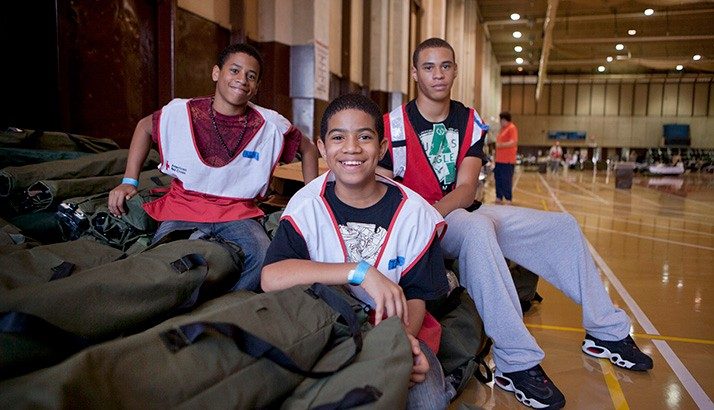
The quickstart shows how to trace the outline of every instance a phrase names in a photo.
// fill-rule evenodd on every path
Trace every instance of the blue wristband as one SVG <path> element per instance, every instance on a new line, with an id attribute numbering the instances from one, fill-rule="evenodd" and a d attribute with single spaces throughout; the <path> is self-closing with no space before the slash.
<path id="1" fill-rule="evenodd" d="M 361 260 L 354 269 L 349 271 L 347 279 L 350 285 L 360 285 L 365 278 L 367 272 L 371 266 L 367 261 Z"/>
<path id="2" fill-rule="evenodd" d="M 139 182 L 137 179 L 127 177 L 124 177 L 122 180 L 122 184 L 134 185 L 133 186 L 138 188 Z"/>

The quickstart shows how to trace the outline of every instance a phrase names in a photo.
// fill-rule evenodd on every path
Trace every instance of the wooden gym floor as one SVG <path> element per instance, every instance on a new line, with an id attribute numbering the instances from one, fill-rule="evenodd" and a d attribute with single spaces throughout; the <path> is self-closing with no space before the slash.
<path id="1" fill-rule="evenodd" d="M 514 205 L 540 209 L 569 212 L 576 217 L 589 243 L 603 281 L 613 301 L 627 312 L 633 322 L 632 334 L 639 346 L 654 358 L 654 369 L 646 373 L 632 372 L 615 367 L 607 361 L 590 358 L 579 351 L 583 336 L 580 307 L 544 281 L 540 281 L 538 290 L 545 300 L 525 315 L 525 322 L 545 352 L 544 368 L 567 397 L 566 408 L 599 409 L 697 409 L 713 409 L 714 387 L 714 214 L 714 174 L 686 174 L 681 177 L 647 177 L 636 174 L 631 190 L 616 190 L 614 174 L 603 171 L 570 171 L 555 176 L 517 170 L 514 180 Z M 450 408 L 525 409 L 510 392 L 472 380 L 466 390 Z M 494 203 L 493 179 L 487 183 L 485 202 Z"/>

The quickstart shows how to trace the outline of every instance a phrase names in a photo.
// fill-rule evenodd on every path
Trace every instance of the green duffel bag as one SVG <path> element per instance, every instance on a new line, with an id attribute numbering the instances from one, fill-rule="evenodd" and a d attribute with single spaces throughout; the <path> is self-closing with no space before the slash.
<path id="1" fill-rule="evenodd" d="M 118 144 L 113 140 L 106 138 L 97 138 L 81 135 L 62 132 L 25 129 L 10 127 L 0 133 L 0 146 L 9 147 L 52 151 L 98 153 L 119 149 Z"/>
<path id="2" fill-rule="evenodd" d="M 89 155 L 77 159 L 54 161 L 17 167 L 6 167 L 0 171 L 0 197 L 14 196 L 22 192 L 38 181 L 69 179 L 78 179 L 102 176 L 121 175 L 125 170 L 129 151 L 124 149 Z M 160 162 L 159 153 L 152 149 L 143 165 L 143 169 L 155 168 Z M 66 197 L 67 198 L 80 195 L 79 194 Z"/>
<path id="3" fill-rule="evenodd" d="M 121 175 L 111 175 L 107 176 L 87 177 L 74 179 L 40 180 L 29 186 L 23 193 L 17 206 L 18 212 L 23 213 L 42 211 L 48 209 L 53 209 L 63 200 L 70 198 L 81 196 L 88 196 L 108 192 L 119 184 L 121 180 Z"/>
<path id="4" fill-rule="evenodd" d="M 40 243 L 29 237 L 25 236 L 21 230 L 14 225 L 0 217 L 0 255 L 11 253 L 17 251 L 31 248 L 40 245 Z"/>
<path id="5" fill-rule="evenodd" d="M 244 291 L 228 294 L 208 302 L 191 313 L 171 319 L 142 333 L 98 345 L 85 350 L 56 366 L 0 383 L 0 402 L 11 408 L 94 408 L 100 409 L 127 408 L 157 409 L 172 408 L 264 408 L 277 406 L 306 377 L 328 377 L 350 368 L 357 354 L 363 354 L 359 325 L 349 305 L 324 285 L 314 285 L 308 289 L 296 287 L 282 291 L 255 295 Z M 314 366 L 319 358 L 336 343 L 347 348 L 337 351 L 334 367 Z M 335 336 L 344 333 L 345 326 L 350 330 L 347 342 Z M 403 345 L 409 343 L 403 335 Z M 369 348 L 384 349 L 383 345 Z M 404 335 L 403 328 L 395 328 Z"/>
<path id="6" fill-rule="evenodd" d="M 141 172 L 139 180 L 141 188 L 137 195 L 126 201 L 125 207 L 127 212 L 118 218 L 107 211 L 108 192 L 87 197 L 74 198 L 64 201 L 60 204 L 56 215 L 63 232 L 63 237 L 68 240 L 76 239 L 84 235 L 93 237 L 105 244 L 126 251 L 138 241 L 144 238 L 148 244 L 158 225 L 144 210 L 143 205 L 162 196 L 167 190 L 172 178 L 156 170 Z"/>
<path id="7" fill-rule="evenodd" d="M 3 268 L 0 272 L 0 294 L 12 289 L 50 281 L 60 279 L 70 274 L 76 274 L 90 268 L 109 263 L 118 259 L 122 255 L 121 251 L 92 240 L 81 239 L 76 241 L 37 246 L 29 249 L 17 250 L 11 253 L 0 254 L 0 264 Z"/>
<path id="8" fill-rule="evenodd" d="M 281 409 L 343 409 L 355 407 L 365 401 L 372 407 L 382 409 L 399 409 L 405 407 L 409 389 L 409 380 L 413 363 L 411 348 L 403 326 L 398 317 L 391 317 L 365 333 L 362 351 L 351 365 L 330 377 L 324 378 L 306 378 L 282 404 Z M 333 367 L 351 346 L 345 342 L 323 355 L 315 367 Z"/>
<path id="9" fill-rule="evenodd" d="M 447 382 L 451 383 L 458 394 L 453 398 L 457 398 L 463 391 L 473 376 L 482 383 L 488 383 L 493 379 L 492 371 L 485 362 L 492 343 L 486 334 L 483 323 L 472 299 L 463 287 L 457 287 L 451 291 L 448 297 L 437 306 L 430 307 L 430 311 L 442 326 L 442 333 L 440 347 L 437 356 L 442 366 Z"/>
<path id="10" fill-rule="evenodd" d="M 159 322 L 193 307 L 198 303 L 229 291 L 238 280 L 242 271 L 242 253 L 236 245 L 219 241 L 197 240 L 179 240 L 160 245 L 135 255 L 72 274 L 71 270 L 62 278 L 3 291 L 0 298 L 0 377 L 8 377 L 54 363 L 66 357 L 73 349 L 143 330 Z M 34 355 L 31 347 L 43 346 L 44 355 Z"/>

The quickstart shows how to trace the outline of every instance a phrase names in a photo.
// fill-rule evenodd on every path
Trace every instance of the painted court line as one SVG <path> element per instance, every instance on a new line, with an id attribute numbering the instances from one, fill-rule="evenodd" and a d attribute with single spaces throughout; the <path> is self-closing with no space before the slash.
<path id="1" fill-rule="evenodd" d="M 629 410 L 629 406 L 627 402 L 617 377 L 610 363 L 604 360 L 598 360 L 599 364 L 601 367 L 603 376 L 605 380 L 611 399 L 616 410 Z M 545 211 L 549 210 L 544 200 L 540 200 Z"/>
<path id="2" fill-rule="evenodd" d="M 666 239 L 650 236 L 636 234 L 623 231 L 609 229 L 595 226 L 587 225 L 582 225 L 582 228 L 593 229 L 601 231 L 608 232 L 639 238 L 660 242 L 667 243 L 700 249 L 709 250 L 714 250 L 714 247 L 711 247 L 683 242 Z"/>
<path id="3" fill-rule="evenodd" d="M 604 378 L 614 406 L 615 410 L 629 410 L 629 406 L 626 400 L 616 374 L 611 363 L 606 360 L 598 360 L 602 370 Z"/>
<path id="4" fill-rule="evenodd" d="M 598 217 L 604 219 L 609 219 L 614 221 L 623 222 L 630 224 L 648 227 L 655 229 L 659 229 L 664 230 L 681 232 L 695 235 L 710 236 L 714 236 L 714 233 L 705 232 L 688 229 L 665 226 L 655 224 L 651 224 L 643 222 L 639 222 L 626 219 L 618 218 L 610 216 L 607 216 L 589 212 L 569 210 L 570 214 L 574 214 Z"/>
<path id="5" fill-rule="evenodd" d="M 632 336 L 639 338 L 646 338 L 656 340 L 661 340 L 668 341 L 710 345 L 714 345 L 714 340 L 708 339 L 688 338 L 684 337 L 657 335 L 642 333 L 632 333 Z M 585 333 L 585 328 L 537 324 L 532 324 L 526 323 L 527 327 L 536 329 L 549 330 L 573 332 L 583 334 Z"/>
<path id="6" fill-rule="evenodd" d="M 714 403 L 666 342 L 662 340 L 653 340 L 652 342 L 669 365 L 677 377 L 699 408 L 706 409 L 710 409 L 714 408 Z M 632 314 L 646 333 L 656 335 L 660 334 L 646 315 L 625 288 L 594 247 L 585 239 L 596 263 L 629 308 Z M 548 184 L 541 176 L 541 180 L 555 202 L 563 212 L 567 212 L 550 188 Z"/>
<path id="7" fill-rule="evenodd" d="M 551 200 L 552 198 L 547 195 L 541 195 L 518 188 L 517 192 L 524 195 L 534 197 L 540 199 L 544 199 Z M 683 222 L 692 221 L 681 217 L 657 215 L 659 220 L 671 220 L 677 222 Z M 583 208 L 586 207 L 591 207 L 594 205 L 567 201 L 559 201 L 564 205 L 571 205 Z M 629 214 L 635 216 L 653 216 L 652 213 L 653 209 L 649 211 L 637 212 L 630 211 Z M 580 213 L 598 216 L 602 218 L 611 218 L 603 215 L 589 213 L 582 211 L 568 211 L 573 214 Z M 702 226 L 714 226 L 714 224 L 697 220 L 696 223 Z M 676 229 L 667 227 L 662 229 Z M 632 221 L 625 220 L 632 223 L 637 223 Z M 705 233 L 705 235 L 711 235 L 713 234 Z M 538 183 L 537 187 L 541 187 Z"/>

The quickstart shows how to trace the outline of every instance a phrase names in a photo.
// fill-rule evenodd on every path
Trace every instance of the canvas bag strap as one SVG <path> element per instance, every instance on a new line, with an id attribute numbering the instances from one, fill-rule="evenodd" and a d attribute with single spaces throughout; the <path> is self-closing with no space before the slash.
<path id="1" fill-rule="evenodd" d="M 210 332 L 226 336 L 233 340 L 237 347 L 242 351 L 256 359 L 266 358 L 283 368 L 297 374 L 312 378 L 320 378 L 332 375 L 350 365 L 361 351 L 363 342 L 358 320 L 350 304 L 327 286 L 320 284 L 315 284 L 305 291 L 312 296 L 321 299 L 337 312 L 350 329 L 350 335 L 354 341 L 355 347 L 353 354 L 334 370 L 324 371 L 313 371 L 302 369 L 285 353 L 270 343 L 234 324 L 222 322 L 196 322 L 183 325 L 161 333 L 160 336 L 166 347 L 174 353 L 194 343 L 203 334 Z"/>

